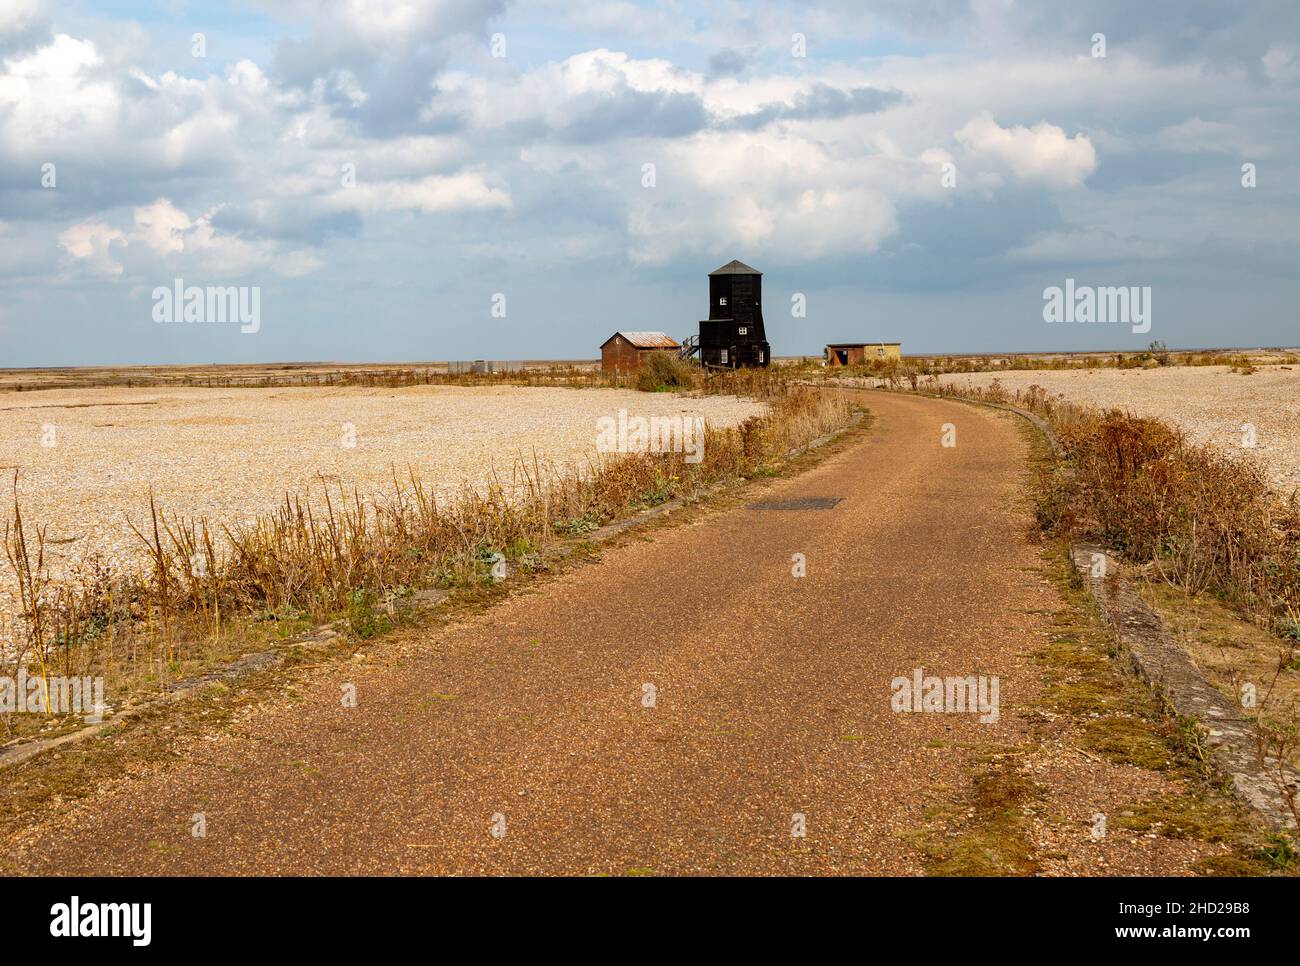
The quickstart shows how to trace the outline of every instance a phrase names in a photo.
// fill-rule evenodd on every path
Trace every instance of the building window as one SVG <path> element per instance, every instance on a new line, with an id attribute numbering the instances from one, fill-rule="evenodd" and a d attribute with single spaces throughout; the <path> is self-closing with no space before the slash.
<path id="1" fill-rule="evenodd" d="M 879 347 L 877 350 L 878 357 L 883 358 L 885 355 L 885 350 L 883 347 Z"/>
<path id="2" fill-rule="evenodd" d="M 757 360 L 760 364 L 764 362 L 764 355 L 763 350 L 759 349 L 757 355 Z"/>
<path id="3" fill-rule="evenodd" d="M 738 331 L 740 335 L 746 335 L 748 331 L 748 327 L 739 327 Z"/>
<path id="4" fill-rule="evenodd" d="M 728 364 L 728 349 L 720 349 L 720 360 L 721 364 Z"/>
<path id="5" fill-rule="evenodd" d="M 727 297 L 719 297 L 719 306 L 727 306 Z"/>

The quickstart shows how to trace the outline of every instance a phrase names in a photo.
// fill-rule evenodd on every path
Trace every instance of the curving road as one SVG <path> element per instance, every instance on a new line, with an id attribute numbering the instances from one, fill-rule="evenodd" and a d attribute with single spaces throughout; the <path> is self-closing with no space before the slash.
<path id="1" fill-rule="evenodd" d="M 607 550 L 600 564 L 577 569 L 460 624 L 396 646 L 380 643 L 370 661 L 308 671 L 296 688 L 216 735 L 185 741 L 180 762 L 116 782 L 42 820 L 8 851 L 24 873 L 286 873 L 917 873 L 924 869 L 913 838 L 935 798 L 959 794 L 980 747 L 1016 741 L 1024 726 L 1017 713 L 1037 678 L 1027 657 L 1043 627 L 1032 611 L 1053 605 L 1054 591 L 1026 573 L 1038 563 L 1020 504 L 1025 448 L 1015 417 L 950 402 L 898 395 L 863 395 L 877 418 L 869 434 L 805 474 L 762 487 L 758 501 L 840 496 L 833 509 L 759 510 L 735 505 Z M 927 673 L 999 676 L 1001 716 L 994 724 L 970 714 L 899 714 L 891 711 L 891 681 L 921 666 Z M 356 686 L 357 707 L 341 707 L 344 683 Z M 206 838 L 189 834 L 197 811 L 206 815 Z M 941 446 L 944 423 L 956 426 L 957 446 Z M 792 576 L 794 554 L 806 560 L 806 577 Z"/>

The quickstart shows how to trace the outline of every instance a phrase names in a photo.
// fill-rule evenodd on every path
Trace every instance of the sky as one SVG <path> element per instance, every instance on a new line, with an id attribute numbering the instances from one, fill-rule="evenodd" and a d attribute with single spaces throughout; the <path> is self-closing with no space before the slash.
<path id="1" fill-rule="evenodd" d="M 735 258 L 762 270 L 766 327 L 774 355 L 819 355 L 826 342 L 901 341 L 905 353 L 1139 349 L 1156 339 L 1177 347 L 1297 345 L 1300 334 L 1300 3 L 1179 0 L 863 0 L 634 3 L 630 0 L 247 0 L 235 3 L 0 0 L 0 367 L 244 362 L 592 358 L 614 330 L 661 330 L 682 339 L 708 314 L 707 272 Z M 1078 289 L 1129 287 L 1148 294 L 1149 324 L 1046 321 L 1044 293 L 1071 280 Z M 205 296 L 232 287 L 257 309 L 255 325 L 219 321 Z M 189 323 L 167 295 L 178 284 L 195 289 L 201 317 Z"/>

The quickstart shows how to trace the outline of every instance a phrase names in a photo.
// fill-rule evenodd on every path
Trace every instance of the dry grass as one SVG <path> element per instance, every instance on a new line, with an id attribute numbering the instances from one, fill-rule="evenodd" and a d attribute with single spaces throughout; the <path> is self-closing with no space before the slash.
<path id="1" fill-rule="evenodd" d="M 1264 834 L 1208 767 L 1194 733 L 1167 715 L 1162 701 L 1132 673 L 1127 662 L 1114 660 L 1117 653 L 1110 629 L 1102 622 L 1071 558 L 1066 544 L 1044 551 L 1048 574 L 1057 587 L 1064 606 L 1052 616 L 1053 639 L 1034 655 L 1048 682 L 1040 703 L 1051 715 L 1044 724 L 1052 741 L 1062 741 L 1125 771 L 1141 770 L 1147 777 L 1118 787 L 1126 788 L 1107 809 L 1115 831 L 1145 834 L 1150 832 L 1209 843 L 1227 842 L 1233 851 L 1198 860 L 1192 869 L 1200 874 L 1232 874 L 1255 875 L 1297 871 L 1289 860 L 1279 862 L 1275 849 L 1288 847 Z M 1039 465 L 1050 470 L 1051 460 Z"/>
<path id="2" fill-rule="evenodd" d="M 634 386 L 641 391 L 671 391 L 697 388 L 704 380 L 703 371 L 699 365 L 683 359 L 674 353 L 665 351 L 659 351 L 651 354 L 646 364 L 640 367 L 634 375 Z"/>
<path id="3" fill-rule="evenodd" d="M 1083 539 L 1097 541 L 1147 569 L 1156 578 L 1188 595 L 1213 594 L 1248 619 L 1270 627 L 1283 644 L 1268 692 L 1291 693 L 1295 682 L 1281 677 L 1297 674 L 1293 641 L 1300 636 L 1300 500 L 1280 496 L 1257 465 L 1231 459 L 1212 446 L 1193 444 L 1181 431 L 1161 421 L 1110 409 L 1090 409 L 1049 397 L 1038 385 L 1012 394 L 999 385 L 956 389 L 934 380 L 925 386 L 927 390 L 990 402 L 1015 405 L 1041 415 L 1051 423 L 1061 446 L 1060 462 L 1040 474 L 1036 497 L 1037 522 L 1044 532 L 1064 541 Z M 1300 757 L 1300 710 L 1294 701 L 1262 710 L 1256 718 L 1259 760 L 1271 768 Z M 1110 730 L 1101 738 L 1142 758 L 1152 749 L 1141 735 L 1135 742 Z M 1300 793 L 1279 769 L 1275 781 L 1300 826 Z"/>
<path id="4" fill-rule="evenodd" d="M 1300 487 L 1300 367 L 1274 366 L 1255 369 L 1253 375 L 1243 376 L 1244 368 L 1175 366 L 1127 370 L 1108 368 L 1064 371 L 995 372 L 937 377 L 945 384 L 991 387 L 995 380 L 1009 391 L 1024 390 L 1035 385 L 1063 401 L 1085 406 L 1117 407 L 1139 416 L 1159 419 L 1183 430 L 1192 442 L 1213 444 L 1223 453 L 1242 462 L 1257 462 L 1266 468 L 1274 487 L 1287 494 Z"/>
<path id="5" fill-rule="evenodd" d="M 150 489 L 160 511 L 227 522 L 269 514 L 282 504 L 285 492 L 310 495 L 319 511 L 323 485 L 340 483 L 368 498 L 391 491 L 393 475 L 414 472 L 441 501 L 456 498 L 464 484 L 486 489 L 494 471 L 508 488 L 518 459 L 532 464 L 535 453 L 547 474 L 584 467 L 595 454 L 597 420 L 623 410 L 642 416 L 690 414 L 717 428 L 735 426 L 765 410 L 761 402 L 718 394 L 640 393 L 632 389 L 490 386 L 403 388 L 125 390 L 121 389 L 58 390 L 0 398 L 0 506 L 9 502 L 10 469 L 19 468 L 22 505 L 28 517 L 46 528 L 46 560 L 56 580 L 95 555 L 139 563 L 147 550 L 128 525 L 148 526 Z M 15 589 L 0 571 L 0 613 L 14 609 Z"/>
<path id="6" fill-rule="evenodd" d="M 60 388 L 122 387 L 131 388 L 210 388 L 371 387 L 394 388 L 422 385 L 478 386 L 493 385 L 559 385 L 598 386 L 611 384 L 594 362 L 523 361 L 496 365 L 505 367 L 491 372 L 453 371 L 453 363 L 442 362 L 399 365 L 298 363 L 290 364 L 237 364 L 206 366 L 85 367 L 38 369 L 0 369 L 0 391 L 20 392 Z"/>
<path id="7" fill-rule="evenodd" d="M 1209 594 L 1193 595 L 1154 578 L 1139 585 L 1144 600 L 1156 610 L 1208 681 L 1239 706 L 1246 717 L 1281 723 L 1295 717 L 1300 705 L 1300 636 L 1293 627 L 1280 638 L 1266 626 L 1247 621 Z M 1292 766 L 1300 769 L 1300 748 L 1293 748 Z"/>
<path id="8" fill-rule="evenodd" d="M 1190 445 L 1182 433 L 1160 421 L 1130 416 L 1115 409 L 1096 414 L 1057 421 L 1058 436 L 1075 471 L 1072 478 L 1061 481 L 1060 504 L 1063 518 L 1051 524 L 1086 532 L 1136 561 L 1154 561 L 1169 578 L 1195 593 L 1212 587 L 1223 590 L 1251 605 L 1279 611 L 1300 607 L 1300 574 L 1296 550 L 1300 547 L 1300 518 L 1296 504 L 1277 499 L 1257 466 L 1229 460 L 1212 447 Z"/>
<path id="9" fill-rule="evenodd" d="M 610 387 L 635 387 L 644 377 L 641 372 L 605 372 L 598 361 L 512 361 L 489 363 L 493 371 L 475 371 L 470 363 L 430 363 L 410 365 L 342 364 L 311 364 L 192 366 L 144 366 L 129 368 L 74 368 L 31 370 L 0 369 L 0 392 L 24 392 L 63 388 L 330 388 L 406 388 L 418 386 L 478 387 L 511 386 L 591 388 Z M 683 384 L 695 385 L 705 380 L 697 362 L 681 362 L 680 371 L 694 370 Z M 738 373 L 720 372 L 716 377 L 726 380 Z M 679 357 L 670 353 L 655 353 L 677 362 Z M 758 379 L 763 379 L 771 370 L 756 370 Z"/>
<path id="10" fill-rule="evenodd" d="M 292 632 L 304 625 L 343 617 L 357 636 L 369 637 L 392 624 L 395 602 L 419 589 L 470 586 L 493 579 L 495 566 L 533 567 L 540 549 L 556 537 L 579 535 L 604 523 L 677 497 L 694 497 L 715 484 L 757 473 L 792 449 L 846 424 L 851 407 L 840 395 L 809 390 L 768 375 L 736 374 L 709 380 L 708 391 L 758 390 L 769 400 L 769 414 L 732 428 L 706 430 L 703 461 L 688 464 L 683 453 L 615 455 L 557 475 L 520 460 L 506 482 L 497 478 L 485 489 L 466 488 L 453 499 L 438 499 L 416 475 L 395 479 L 387 496 L 370 496 L 338 486 L 322 486 L 317 499 L 287 493 L 279 509 L 244 522 L 167 514 L 151 502 L 149 519 L 134 532 L 148 552 L 148 566 L 116 568 L 97 558 L 66 580 L 52 580 L 45 556 L 46 531 L 24 517 L 15 486 L 12 513 L 1 534 L 10 571 L 23 588 L 14 664 L 23 663 L 38 674 L 104 674 L 107 686 L 146 676 L 157 683 L 175 679 L 204 655 L 232 650 L 227 639 L 259 621 Z"/>
<path id="11" fill-rule="evenodd" d="M 1300 501 L 1276 493 L 1258 466 L 1226 457 L 1214 447 L 1192 443 L 1183 432 L 1160 420 L 1135 416 L 1117 409 L 1094 409 L 1054 399 L 1036 385 L 1013 393 L 1000 386 L 955 388 L 931 381 L 923 389 L 950 395 L 1019 406 L 1047 418 L 1062 445 L 1062 466 L 1047 478 L 1038 498 L 1038 520 L 1045 531 L 1061 536 L 1095 539 L 1140 564 L 1150 563 L 1163 579 L 1193 592 L 1214 591 L 1248 612 L 1267 614 L 1288 626 L 1300 613 Z"/>
<path id="12" fill-rule="evenodd" d="M 1293 348 L 1252 349 L 1171 350 L 1161 342 L 1152 342 L 1147 349 L 1130 352 L 1018 353 L 1002 354 L 915 356 L 907 357 L 903 365 L 917 370 L 923 376 L 953 373 L 975 373 L 1017 371 L 1072 371 L 1101 368 L 1120 369 L 1175 367 L 1230 366 L 1238 368 L 1248 368 L 1254 365 L 1294 365 L 1300 363 L 1300 352 Z"/>

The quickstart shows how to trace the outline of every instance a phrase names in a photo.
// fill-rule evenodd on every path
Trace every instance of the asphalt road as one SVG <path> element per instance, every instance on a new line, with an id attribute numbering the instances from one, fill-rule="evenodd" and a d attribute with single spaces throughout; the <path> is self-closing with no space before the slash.
<path id="1" fill-rule="evenodd" d="M 773 482 L 757 500 L 841 497 L 831 509 L 770 510 L 730 507 L 607 550 L 600 564 L 582 567 L 453 627 L 429 633 L 400 655 L 380 642 L 371 660 L 310 671 L 295 687 L 219 733 L 185 741 L 177 762 L 107 784 L 38 825 L 10 848 L 18 869 L 34 873 L 570 873 L 574 874 L 773 873 L 908 874 L 924 871 L 916 837 L 932 804 L 960 795 L 979 750 L 1018 739 L 1025 727 L 1017 714 L 1037 680 L 1028 657 L 1042 629 L 1033 611 L 1051 605 L 1052 589 L 1028 573 L 1037 563 L 1020 499 L 1025 450 L 1015 417 L 950 402 L 901 395 L 869 394 L 876 420 L 869 435 L 798 477 Z M 1000 718 L 991 724 L 970 713 L 908 714 L 891 710 L 891 681 L 920 667 L 928 674 L 999 676 Z M 340 702 L 345 684 L 356 686 L 356 708 Z M 940 445 L 947 422 L 956 427 L 956 446 Z M 195 813 L 204 815 L 205 837 L 191 835 Z M 796 553 L 803 555 L 807 575 L 793 576 Z"/>

